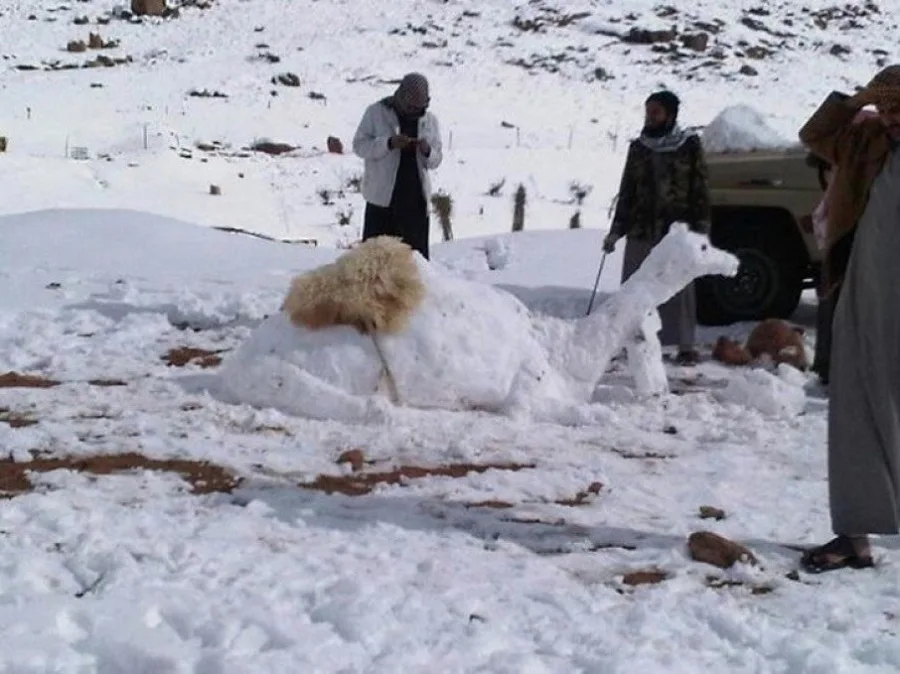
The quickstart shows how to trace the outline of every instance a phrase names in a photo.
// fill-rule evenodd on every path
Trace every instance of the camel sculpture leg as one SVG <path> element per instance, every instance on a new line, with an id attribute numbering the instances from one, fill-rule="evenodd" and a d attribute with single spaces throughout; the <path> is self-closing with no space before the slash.
<path id="1" fill-rule="evenodd" d="M 663 395 L 669 392 L 668 380 L 662 358 L 662 347 L 659 337 L 661 322 L 658 310 L 653 310 L 649 312 L 636 335 L 626 343 L 627 362 L 635 384 L 635 389 L 638 396 L 645 397 Z"/>
<path id="2" fill-rule="evenodd" d="M 655 247 L 637 270 L 589 316 L 577 320 L 568 340 L 558 346 L 556 362 L 561 363 L 567 375 L 581 383 L 596 383 L 606 370 L 613 355 L 629 345 L 647 319 L 648 315 L 695 279 L 707 275 L 736 275 L 739 264 L 738 258 L 726 251 L 714 247 L 707 236 L 690 231 L 684 223 L 673 223 L 669 232 Z M 650 355 L 632 345 L 632 352 L 639 357 L 631 359 L 639 363 L 639 376 L 649 375 L 645 367 L 649 361 L 641 359 L 641 354 Z M 657 338 L 644 341 L 644 349 L 654 349 Z"/>

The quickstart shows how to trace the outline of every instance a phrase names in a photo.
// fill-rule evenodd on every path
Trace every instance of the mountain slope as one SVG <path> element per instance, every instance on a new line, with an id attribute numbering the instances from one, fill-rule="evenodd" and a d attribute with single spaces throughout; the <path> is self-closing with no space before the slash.
<path id="1" fill-rule="evenodd" d="M 789 138 L 819 99 L 832 88 L 853 89 L 893 56 L 897 1 L 843 8 L 827 2 L 781 3 L 694 2 L 688 11 L 646 1 L 512 4 L 505 2 L 395 2 L 376 7 L 360 1 L 190 0 L 171 18 L 128 17 L 107 0 L 69 4 L 21 0 L 2 10 L 0 27 L 6 71 L 1 75 L 0 133 L 10 137 L 9 150 L 0 163 L 0 191 L 6 212 L 37 208 L 45 204 L 136 207 L 214 225 L 238 227 L 282 238 L 313 239 L 326 246 L 353 241 L 361 224 L 363 202 L 355 190 L 362 165 L 353 155 L 328 156 L 325 139 L 337 135 L 347 150 L 363 106 L 393 90 L 393 82 L 407 70 L 422 70 L 432 79 L 434 108 L 444 128 L 447 157 L 435 185 L 454 196 L 457 237 L 508 230 L 511 194 L 519 181 L 529 189 L 528 228 L 565 228 L 575 209 L 573 194 L 580 185 L 593 188 L 584 200 L 584 226 L 605 226 L 605 210 L 615 191 L 625 142 L 640 123 L 642 100 L 651 89 L 667 85 L 682 95 L 684 123 L 705 124 L 728 103 L 747 103 L 764 112 L 776 129 Z M 298 148 L 277 158 L 246 149 L 263 138 Z M 87 41 L 92 31 L 107 48 L 65 51 L 70 41 Z M 222 197 L 209 196 L 210 183 L 221 187 Z M 505 179 L 495 199 L 485 193 Z"/>

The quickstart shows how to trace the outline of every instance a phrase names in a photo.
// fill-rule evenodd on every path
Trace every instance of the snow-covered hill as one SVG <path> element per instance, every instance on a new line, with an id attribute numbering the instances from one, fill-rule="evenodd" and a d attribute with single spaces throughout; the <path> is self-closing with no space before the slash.
<path id="1" fill-rule="evenodd" d="M 329 247 L 354 241 L 361 227 L 362 201 L 356 189 L 362 164 L 355 156 L 327 154 L 326 137 L 337 136 L 347 148 L 364 105 L 393 90 L 393 82 L 408 70 L 421 70 L 433 81 L 433 108 L 442 122 L 447 152 L 435 186 L 453 196 L 456 237 L 506 231 L 511 219 L 511 194 L 520 181 L 529 191 L 526 229 L 565 228 L 578 206 L 575 194 L 586 191 L 581 224 L 605 228 L 626 142 L 640 123 L 642 99 L 653 89 L 667 85 L 682 95 L 685 124 L 705 124 L 726 105 L 747 103 L 763 113 L 776 131 L 789 139 L 817 101 L 833 88 L 851 89 L 867 80 L 880 64 L 895 58 L 897 0 L 844 7 L 827 1 L 742 3 L 699 0 L 688 7 L 641 0 L 622 2 L 397 1 L 375 4 L 358 0 L 190 0 L 168 18 L 132 18 L 113 0 L 76 1 L 18 0 L 0 6 L 0 134 L 9 138 L 8 152 L 0 157 L 0 210 L 11 213 L 50 205 L 136 208 L 216 226 L 241 228 L 279 238 L 310 239 Z M 296 147 L 285 155 L 271 156 L 247 149 L 263 139 Z M 294 74 L 300 86 L 285 86 L 278 76 Z M 68 44 L 88 40 L 93 32 L 97 49 Z M 212 183 L 221 187 L 221 196 L 209 195 Z"/>

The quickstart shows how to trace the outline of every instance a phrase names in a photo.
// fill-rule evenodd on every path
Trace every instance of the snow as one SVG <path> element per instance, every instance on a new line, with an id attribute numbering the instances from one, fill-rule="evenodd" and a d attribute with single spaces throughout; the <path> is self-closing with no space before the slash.
<path id="1" fill-rule="evenodd" d="M 724 108 L 704 129 L 702 135 L 703 148 L 709 153 L 744 152 L 764 150 L 781 150 L 800 145 L 798 141 L 789 141 L 783 137 L 768 124 L 766 118 L 756 109 L 748 105 L 735 105 Z"/>
<path id="2" fill-rule="evenodd" d="M 721 400 L 756 409 L 766 414 L 794 416 L 803 412 L 806 407 L 806 394 L 802 383 L 799 385 L 788 376 L 781 378 L 761 369 L 757 368 L 732 378 L 720 396 Z"/>
<path id="3" fill-rule="evenodd" d="M 876 70 L 870 50 L 896 53 L 890 2 L 837 19 L 825 0 L 745 11 L 745 3 L 700 1 L 660 18 L 657 0 L 581 4 L 561 10 L 590 15 L 564 23 L 545 3 L 478 2 L 324 3 L 313 0 L 216 0 L 207 9 L 185 6 L 178 19 L 98 22 L 118 0 L 77 3 L 20 0 L 0 6 L 5 69 L 0 74 L 0 134 L 10 141 L 0 162 L 0 374 L 15 371 L 60 381 L 51 388 L 0 388 L 0 448 L 16 461 L 131 453 L 219 465 L 244 480 L 230 493 L 194 494 L 176 472 L 140 469 L 103 476 L 69 468 L 29 474 L 34 490 L 0 502 L 0 671 L 12 674 L 154 672 L 490 673 L 685 672 L 881 674 L 899 668 L 897 540 L 877 537 L 875 570 L 792 576 L 802 546 L 830 537 L 825 444 L 828 398 L 809 373 L 728 368 L 708 360 L 691 369 L 664 364 L 668 394 L 657 380 L 614 357 L 589 402 L 540 417 L 369 403 L 354 423 L 298 415 L 282 395 L 267 407 L 220 399 L 206 392 L 227 366 L 170 365 L 162 358 L 173 349 L 194 346 L 229 360 L 254 340 L 283 338 L 276 316 L 291 277 L 333 260 L 359 236 L 364 208 L 356 187 L 362 161 L 324 151 L 329 134 L 349 140 L 365 106 L 393 89 L 392 81 L 411 68 L 428 74 L 447 153 L 433 187 L 452 195 L 454 241 L 432 246 L 445 292 L 502 307 L 482 325 L 483 344 L 518 344 L 526 321 L 543 349 L 585 317 L 627 143 L 640 127 L 644 97 L 666 86 L 680 94 L 684 126 L 707 126 L 728 106 L 747 106 L 744 119 L 730 111 L 729 142 L 789 140 L 830 89 L 852 91 Z M 362 449 L 366 476 L 395 468 L 473 464 L 484 471 L 386 480 L 359 497 L 311 489 L 352 474 L 339 455 Z M 711 530 L 750 546 L 762 565 L 721 570 L 690 560 L 684 542 L 696 530 Z M 717 25 L 706 52 L 663 52 L 617 39 L 632 28 L 693 30 L 698 21 Z M 103 54 L 134 59 L 118 67 L 44 70 L 52 62 L 79 64 L 98 54 L 64 52 L 65 43 L 94 31 L 121 44 Z M 621 247 L 606 261 L 600 284 L 600 307 L 619 289 Z M 524 232 L 511 234 L 512 195 L 521 183 L 528 192 Z M 276 158 L 245 149 L 262 137 L 298 147 Z M 704 356 L 720 333 L 741 339 L 750 325 L 699 331 Z M 627 586 L 624 574 L 659 569 L 668 577 L 658 584 Z M 814 341 L 814 305 L 804 301 L 795 317 Z M 768 30 L 786 34 L 765 58 L 751 59 L 744 50 L 774 44 Z M 478 363 L 488 372 L 508 372 L 503 355 Z M 271 84 L 281 71 L 300 76 L 298 88 Z M 703 505 L 723 508 L 725 520 L 700 520 Z M 213 230 L 229 227 L 303 245 Z M 537 31 L 512 26 L 516 18 L 543 22 Z M 566 229 L 577 209 L 584 229 Z M 206 88 L 228 98 L 189 96 Z M 572 185 L 590 187 L 579 204 Z"/>
<path id="4" fill-rule="evenodd" d="M 764 381 L 761 375 L 702 362 L 697 387 L 649 398 L 628 397 L 627 366 L 614 363 L 592 423 L 575 427 L 475 412 L 404 409 L 352 425 L 223 402 L 198 391 L 215 375 L 196 366 L 169 368 L 158 356 L 178 344 L 232 350 L 257 338 L 272 321 L 292 275 L 323 263 L 326 251 L 220 232 L 147 214 L 59 209 L 0 219 L 0 249 L 15 285 L 2 288 L 0 369 L 52 376 L 64 383 L 52 389 L 0 389 L 0 405 L 39 422 L 19 429 L 0 424 L 0 444 L 20 461 L 36 450 L 78 455 L 135 451 L 157 458 L 188 458 L 221 464 L 246 480 L 233 494 L 193 496 L 173 474 L 147 471 L 97 477 L 67 470 L 31 475 L 38 490 L 0 503 L 0 627 L 10 640 L 0 654 L 0 671 L 323 671 L 413 671 L 422 666 L 449 671 L 694 671 L 701 665 L 738 671 L 815 671 L 828 661 L 840 671 L 886 671 L 900 664 L 892 620 L 898 577 L 890 541 L 877 541 L 877 571 L 794 582 L 784 578 L 799 554 L 785 545 L 816 541 L 827 535 L 823 402 L 809 383 L 803 416 L 761 409 L 721 395 L 712 382 Z M 494 469 L 460 478 L 428 477 L 381 485 L 368 497 L 331 496 L 296 487 L 321 475 L 347 474 L 333 460 L 347 448 L 362 448 L 376 471 L 399 465 L 432 466 L 457 462 L 534 464 L 521 471 Z M 707 528 L 748 543 L 764 567 L 721 571 L 689 560 L 683 546 L 688 532 Z M 551 232 L 517 241 L 525 259 L 556 254 L 557 272 L 544 268 L 544 281 L 562 289 L 572 274 L 564 253 L 583 233 Z M 172 325 L 169 308 L 189 301 L 208 319 L 197 333 Z M 621 584 L 625 572 L 658 568 L 670 575 L 661 584 L 634 588 Z M 241 320 L 218 320 L 227 297 L 246 297 Z M 759 385 L 753 391 L 789 409 L 797 394 Z M 604 486 L 580 507 L 557 505 L 596 480 Z M 436 246 L 437 257 L 464 263 L 470 250 L 458 243 Z M 706 503 L 724 508 L 729 516 L 720 522 L 698 521 L 695 510 Z M 121 280 L 129 287 L 124 300 L 99 299 Z M 92 387 L 86 382 L 99 377 L 123 378 L 123 387 Z M 745 585 L 711 590 L 706 576 Z M 506 500 L 512 507 L 498 510 L 466 504 Z M 440 277 L 447 287 L 468 282 L 446 271 Z M 498 290 L 490 301 L 514 306 L 512 297 Z M 665 366 L 674 385 L 687 373 Z M 767 595 L 750 594 L 755 585 L 773 588 Z M 114 317 L 109 303 L 128 304 Z M 507 340 L 518 334 L 502 325 Z"/>

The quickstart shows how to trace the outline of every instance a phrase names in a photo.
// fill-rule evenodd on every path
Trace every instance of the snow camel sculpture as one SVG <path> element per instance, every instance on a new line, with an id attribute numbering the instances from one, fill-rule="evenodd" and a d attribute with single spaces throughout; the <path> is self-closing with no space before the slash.
<path id="1" fill-rule="evenodd" d="M 335 261 L 294 278 L 280 312 L 268 317 L 222 365 L 212 392 L 230 402 L 273 408 L 298 416 L 354 422 L 374 421 L 390 413 L 392 404 L 424 409 L 482 410 L 570 424 L 583 417 L 573 410 L 584 408 L 613 356 L 625 347 L 638 389 L 650 393 L 667 390 L 658 337 L 659 317 L 656 308 L 694 279 L 706 275 L 735 275 L 738 258 L 711 245 L 708 238 L 677 222 L 640 268 L 589 316 L 572 321 L 535 316 L 514 296 L 493 286 L 456 277 L 424 259 L 398 240 L 383 236 L 365 242 Z"/>

